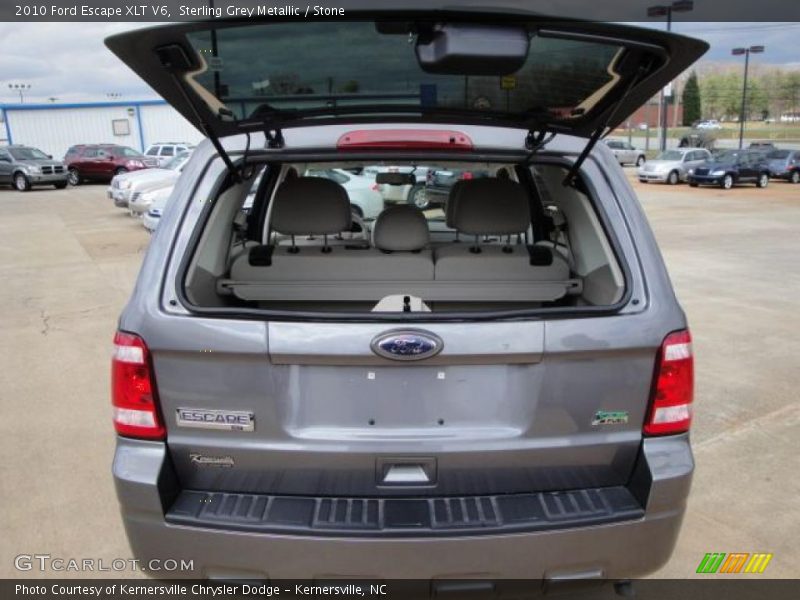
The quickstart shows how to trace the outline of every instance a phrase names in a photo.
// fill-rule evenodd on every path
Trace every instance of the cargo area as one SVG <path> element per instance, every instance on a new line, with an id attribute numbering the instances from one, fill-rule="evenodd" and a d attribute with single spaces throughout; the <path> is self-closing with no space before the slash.
<path id="1" fill-rule="evenodd" d="M 566 168 L 544 164 L 529 168 L 511 164 L 442 163 L 422 166 L 418 163 L 340 163 L 271 164 L 252 179 L 230 187 L 218 196 L 206 220 L 185 277 L 186 299 L 200 307 L 232 307 L 340 313 L 489 312 L 572 306 L 611 306 L 620 300 L 624 291 L 623 273 L 587 190 L 581 186 L 562 186 Z M 379 183 L 394 176 L 395 184 Z"/>

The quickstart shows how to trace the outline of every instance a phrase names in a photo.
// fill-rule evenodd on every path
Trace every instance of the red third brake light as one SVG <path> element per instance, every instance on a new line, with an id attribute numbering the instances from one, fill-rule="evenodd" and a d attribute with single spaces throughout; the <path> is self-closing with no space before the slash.
<path id="1" fill-rule="evenodd" d="M 688 431 L 691 423 L 693 395 L 693 357 L 691 336 L 688 330 L 671 333 L 664 339 L 658 357 L 658 363 L 654 378 L 653 393 L 649 414 L 643 429 L 644 435 L 666 435 L 682 433 Z"/>
<path id="2" fill-rule="evenodd" d="M 114 349 L 112 361 L 112 399 L 114 427 L 120 435 L 138 438 L 160 440 L 165 438 L 165 430 L 158 412 L 156 387 L 153 376 L 148 349 L 144 341 L 139 337 L 129 333 L 117 332 L 114 339 Z"/>
<path id="3" fill-rule="evenodd" d="M 470 151 L 474 148 L 471 138 L 463 133 L 452 130 L 406 129 L 378 129 L 374 130 L 355 130 L 344 134 L 337 140 L 337 150 L 391 150 L 398 149 L 451 150 Z"/>

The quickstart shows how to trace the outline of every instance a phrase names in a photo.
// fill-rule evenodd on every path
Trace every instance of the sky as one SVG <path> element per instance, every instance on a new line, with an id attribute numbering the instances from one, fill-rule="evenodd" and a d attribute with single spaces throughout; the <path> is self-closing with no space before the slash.
<path id="1" fill-rule="evenodd" d="M 49 102 L 52 97 L 58 102 L 66 102 L 146 99 L 155 97 L 153 91 L 104 47 L 103 39 L 109 35 L 143 26 L 137 23 L 0 23 L 0 103 L 19 102 L 19 95 L 8 88 L 8 84 L 30 84 L 31 88 L 25 94 L 25 102 Z M 704 39 L 711 44 L 711 50 L 701 61 L 740 63 L 742 57 L 732 57 L 729 52 L 734 46 L 765 45 L 766 53 L 753 57 L 754 62 L 800 69 L 800 46 L 797 42 L 800 31 L 800 23 L 735 23 L 676 23 L 672 31 Z M 664 29 L 663 23 L 637 23 L 637 25 Z"/>

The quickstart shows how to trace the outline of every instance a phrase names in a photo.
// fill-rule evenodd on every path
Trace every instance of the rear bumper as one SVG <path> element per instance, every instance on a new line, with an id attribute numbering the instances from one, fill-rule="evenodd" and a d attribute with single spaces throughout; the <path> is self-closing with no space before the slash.
<path id="1" fill-rule="evenodd" d="M 133 553 L 140 560 L 179 558 L 193 561 L 194 571 L 173 573 L 177 576 L 281 579 L 327 577 L 432 579 L 454 577 L 478 577 L 488 579 L 553 579 L 600 576 L 614 579 L 637 578 L 660 568 L 670 557 L 680 528 L 693 470 L 693 461 L 687 435 L 645 441 L 628 489 L 644 509 L 634 518 L 608 523 L 534 531 L 459 535 L 447 532 L 432 536 L 367 537 L 362 535 L 296 535 L 287 533 L 221 529 L 168 522 L 165 516 L 181 492 L 163 443 L 119 439 L 113 469 L 122 516 Z"/>

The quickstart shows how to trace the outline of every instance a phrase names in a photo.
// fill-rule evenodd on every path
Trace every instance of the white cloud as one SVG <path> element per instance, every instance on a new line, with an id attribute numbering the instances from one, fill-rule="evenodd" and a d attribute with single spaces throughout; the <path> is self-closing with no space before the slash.
<path id="1" fill-rule="evenodd" d="M 1 23 L 0 29 L 0 101 L 16 102 L 20 99 L 16 93 L 8 88 L 8 83 L 24 83 L 32 86 L 25 100 L 46 102 L 52 96 L 64 101 L 107 100 L 107 93 L 120 93 L 124 99 L 142 99 L 156 96 L 152 90 L 105 47 L 103 40 L 110 35 L 143 26 L 135 23 Z"/>

